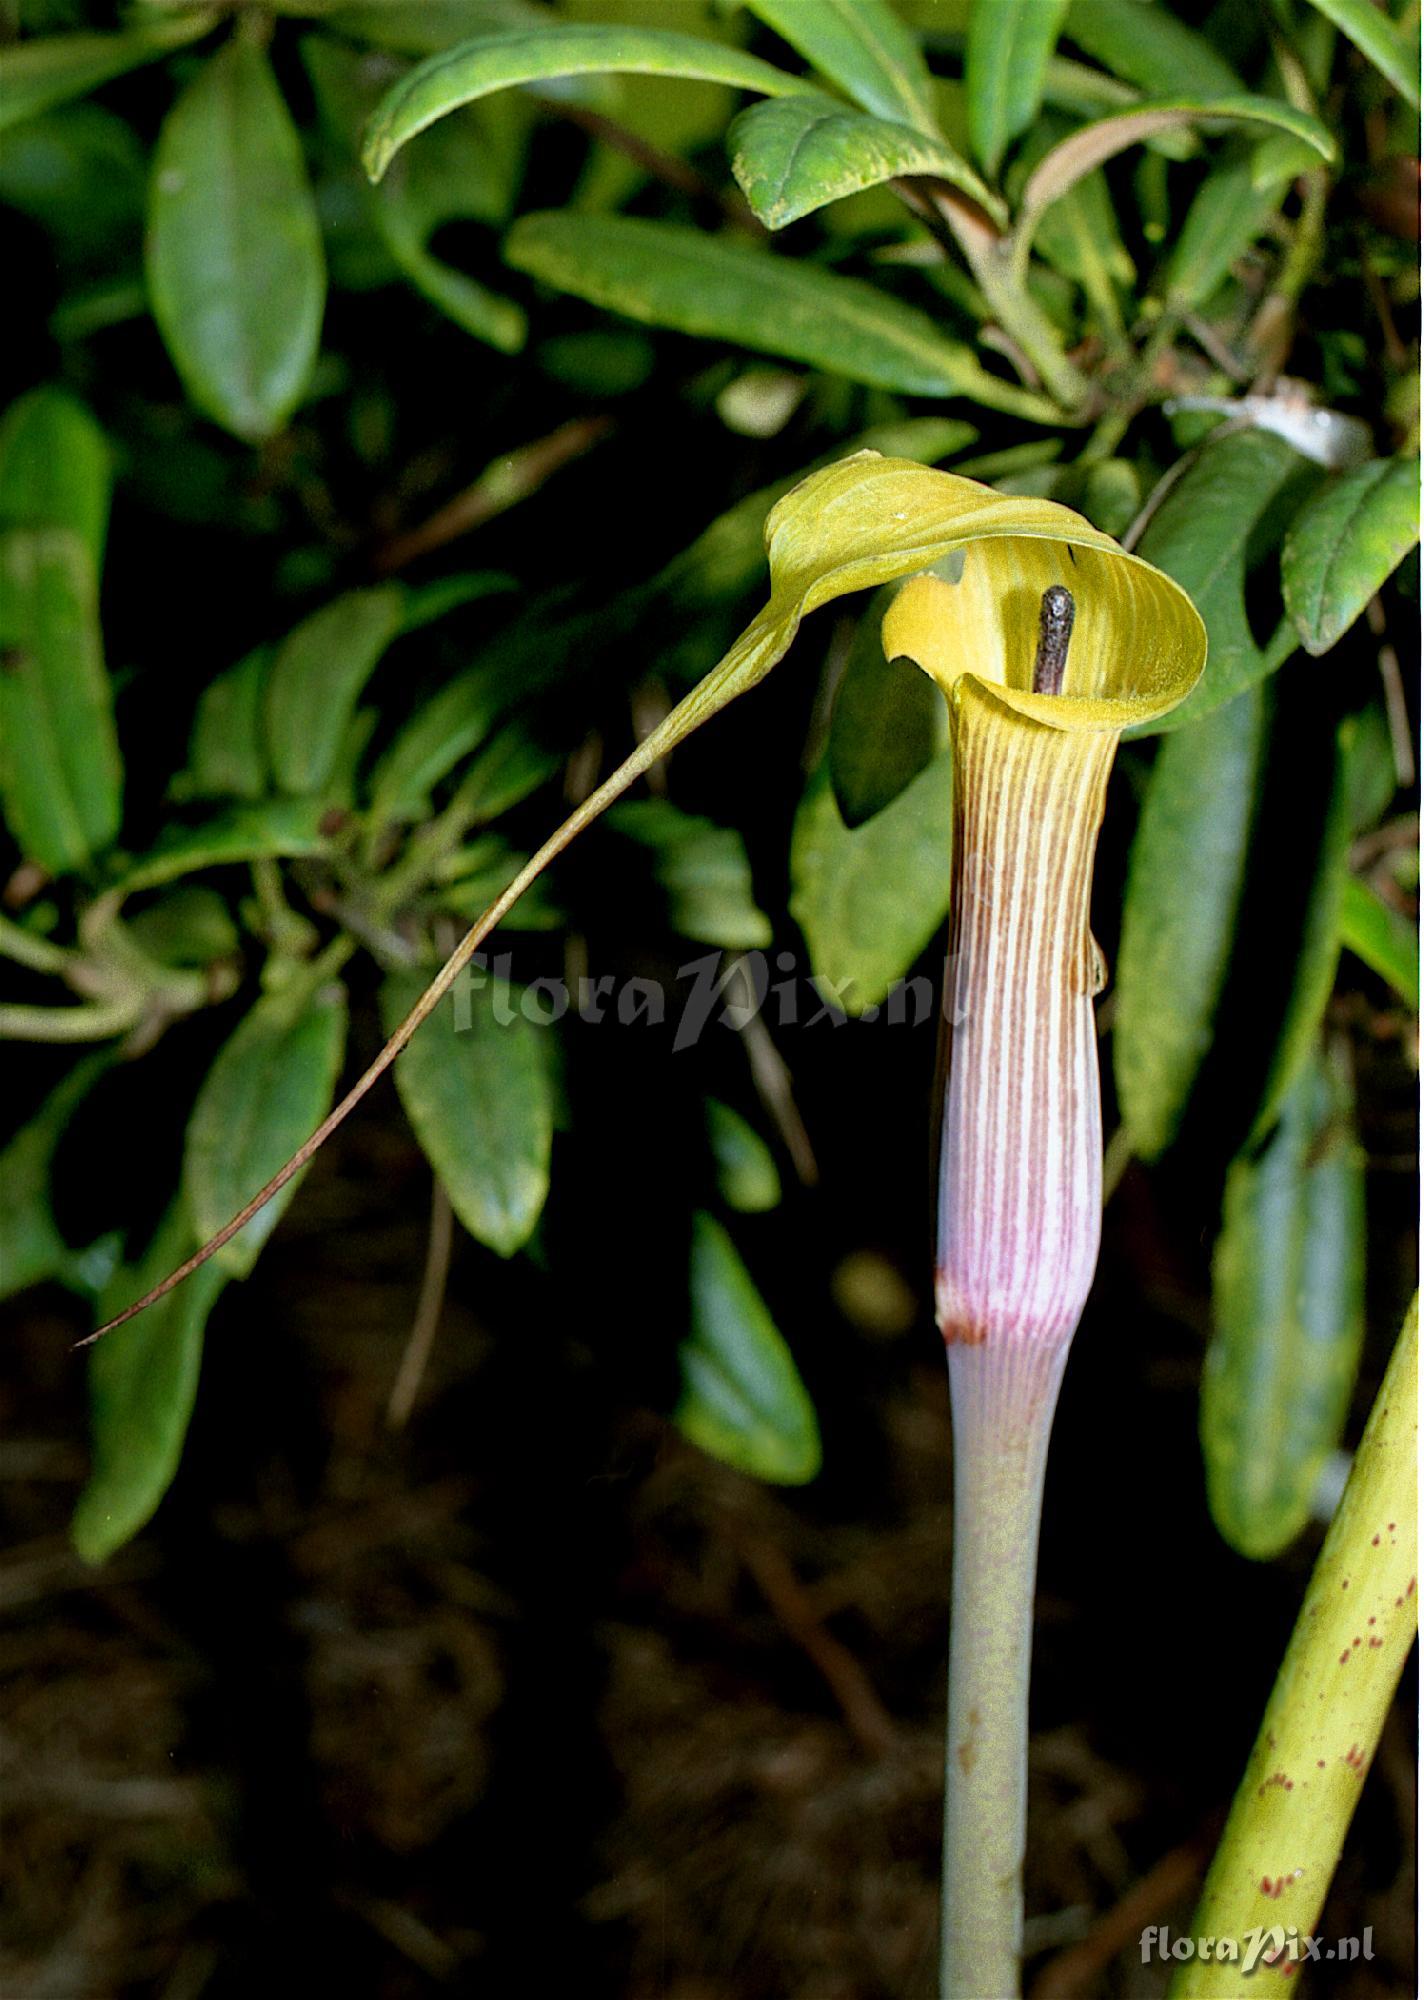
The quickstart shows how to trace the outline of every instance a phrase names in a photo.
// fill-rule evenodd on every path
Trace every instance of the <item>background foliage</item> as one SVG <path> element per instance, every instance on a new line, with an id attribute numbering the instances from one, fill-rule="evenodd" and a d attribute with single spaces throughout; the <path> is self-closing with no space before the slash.
<path id="1" fill-rule="evenodd" d="M 0 430 L 0 690 L 6 1141 L 0 1284 L 66 1288 L 68 1326 L 120 1307 L 222 1223 L 318 1122 L 339 1083 L 558 815 L 712 663 L 762 598 L 764 512 L 810 466 L 868 445 L 1067 502 L 1180 579 L 1208 621 L 1212 656 L 1199 693 L 1119 761 L 1094 918 L 1107 953 L 1114 1170 L 1128 1167 L 1137 1283 L 1199 1330 L 1201 1470 L 1192 1496 L 1137 1493 L 1145 1508 L 1205 1505 L 1232 1550 L 1291 1561 L 1333 1475 L 1359 1378 L 1376 1379 L 1407 1295 L 1412 1243 L 1388 1179 L 1409 1165 L 1418 960 L 1412 632 L 1417 628 L 1417 23 L 1360 0 L 1173 11 L 1145 0 L 963 6 L 958 1 L 406 0 L 235 8 L 38 0 L 7 9 L 0 63 L 0 161 L 15 396 Z M 775 687 L 685 751 L 522 900 L 460 1034 L 434 1020 L 397 1067 L 401 1108 L 437 1179 L 427 1320 L 455 1220 L 482 1248 L 458 1268 L 486 1287 L 500 1258 L 529 1267 L 514 1313 L 577 1267 L 584 1309 L 624 1320 L 611 1380 L 731 1467 L 780 1483 L 810 1479 L 843 1418 L 806 1302 L 832 1283 L 844 1321 L 871 1328 L 921 1273 L 915 1128 L 901 1168 L 864 1093 L 928 1097 L 929 1045 L 883 1018 L 897 980 L 933 972 L 945 901 L 949 766 L 925 685 L 879 659 L 876 601 L 806 637 Z M 92 1354 L 90 1468 L 72 1519 L 76 1549 L 98 1563 L 147 1523 L 178 1468 L 211 1333 L 241 1343 L 248 1281 L 285 1200 L 191 1284 Z M 779 949 L 861 1024 L 758 1022 L 670 1051 L 692 961 Z M 671 1019 L 537 1022 L 541 978 L 660 981 Z M 838 1162 L 846 1242 L 805 1241 L 816 1153 Z M 1196 1276 L 1178 1274 L 1165 1242 L 1196 1245 Z M 505 1412 L 540 1452 L 540 1409 Z"/>

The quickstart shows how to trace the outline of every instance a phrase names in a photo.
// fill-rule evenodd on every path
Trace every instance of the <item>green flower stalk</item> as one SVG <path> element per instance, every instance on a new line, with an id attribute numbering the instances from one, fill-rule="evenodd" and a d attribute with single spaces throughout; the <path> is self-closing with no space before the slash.
<path id="1" fill-rule="evenodd" d="M 714 669 L 550 837 L 468 933 L 382 1051 L 310 1139 L 214 1239 L 110 1325 L 141 1311 L 212 1255 L 289 1182 L 407 1044 L 499 921 L 559 853 L 640 775 L 737 696 L 755 686 L 788 651 L 804 616 L 837 597 L 909 577 L 886 619 L 887 650 L 916 659 L 949 697 L 956 765 L 952 982 L 944 1100 L 937 1303 L 948 1352 L 957 1441 L 943 1991 L 949 2000 L 1004 2000 L 1018 1990 L 1027 1684 L 1037 1530 L 1048 1433 L 1063 1364 L 1096 1264 L 1101 1194 L 1101 1131 L 1092 1000 L 1102 978 L 1087 923 L 1091 868 L 1107 777 L 1120 730 L 1164 714 L 1190 691 L 1205 661 L 1205 629 L 1181 588 L 1060 504 L 1000 493 L 962 477 L 865 451 L 811 474 L 769 513 L 770 600 Z M 962 553 L 958 583 L 927 573 Z"/>
<path id="2" fill-rule="evenodd" d="M 1119 731 L 1170 709 L 1194 684 L 1206 654 L 1201 621 L 1176 585 L 1119 552 L 1009 539 L 970 547 L 958 583 L 925 574 L 903 588 L 883 623 L 886 656 L 912 658 L 943 687 L 949 704 L 955 775 L 952 928 L 944 1008 L 936 1304 L 947 1352 L 955 1434 L 953 1567 L 941 1974 L 943 2000 L 1008 2000 L 1019 1991 L 1026 1800 L 1027 1707 L 1037 1543 L 1048 1439 L 1067 1352 L 1094 1277 L 1101 1230 L 1102 1142 L 1094 1000 L 1105 973 L 1088 925 L 1092 862 Z"/>

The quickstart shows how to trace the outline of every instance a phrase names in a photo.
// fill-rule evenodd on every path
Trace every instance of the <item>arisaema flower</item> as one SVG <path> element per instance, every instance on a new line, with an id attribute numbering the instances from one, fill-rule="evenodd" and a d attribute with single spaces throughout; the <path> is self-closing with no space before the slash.
<path id="1" fill-rule="evenodd" d="M 948 2000 L 1004 2000 L 1018 1990 L 1027 1672 L 1042 1472 L 1058 1379 L 1096 1264 L 1101 1186 L 1100 1114 L 1092 1000 L 1102 978 L 1087 924 L 1091 868 L 1108 772 L 1120 730 L 1163 714 L 1191 689 L 1206 656 L 1203 626 L 1182 590 L 1064 507 L 1040 499 L 1002 495 L 964 478 L 866 451 L 810 475 L 773 507 L 765 528 L 772 583 L 767 604 L 722 660 L 552 836 L 474 926 L 374 1062 L 297 1154 L 199 1254 L 122 1316 L 140 1311 L 223 1245 L 294 1176 L 427 1019 L 484 939 L 549 863 L 634 780 L 735 697 L 757 684 L 790 647 L 803 617 L 834 598 L 908 577 L 885 622 L 888 651 L 912 657 L 946 689 L 955 760 L 954 901 L 936 1299 L 949 1353 L 957 1448 L 943 1991 Z M 929 573 L 962 556 L 957 581 Z"/>

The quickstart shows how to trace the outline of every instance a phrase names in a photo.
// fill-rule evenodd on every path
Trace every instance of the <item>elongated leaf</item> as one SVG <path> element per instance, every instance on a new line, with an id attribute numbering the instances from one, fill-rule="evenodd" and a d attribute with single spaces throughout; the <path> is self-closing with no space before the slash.
<path id="1" fill-rule="evenodd" d="M 473 1237 L 507 1258 L 530 1238 L 548 1191 L 553 1119 L 551 1072 L 540 1041 L 550 1031 L 520 1009 L 521 994 L 503 981 L 476 971 L 469 985 L 419 1029 L 395 1069 L 400 1098 L 421 1146 L 449 1196 L 456 1214 Z M 382 987 L 382 1011 L 389 1030 L 407 1014 L 425 984 L 422 976 L 401 974 L 390 977 Z"/>
<path id="2" fill-rule="evenodd" d="M 398 585 L 385 585 L 345 594 L 308 617 L 282 642 L 272 663 L 265 695 L 267 739 L 277 780 L 284 790 L 297 794 L 318 792 L 331 776 L 343 736 L 361 692 L 386 648 L 404 627 L 403 593 Z"/>
<path id="3" fill-rule="evenodd" d="M 1367 884 L 1352 875 L 1345 884 L 1340 911 L 1340 938 L 1343 945 L 1387 981 L 1413 1011 L 1420 1008 L 1420 939 L 1418 926 L 1388 904 Z"/>
<path id="4" fill-rule="evenodd" d="M 1280 1553 L 1306 1525 L 1319 1472 L 1340 1438 L 1358 1366 L 1364 1319 L 1364 1161 L 1354 1135 L 1348 1079 L 1316 1058 L 1301 1073 L 1270 1142 L 1259 1157 L 1238 1159 L 1228 1175 L 1222 1227 L 1213 1262 L 1213 1333 L 1202 1383 L 1201 1432 L 1212 1518 L 1233 1549 L 1261 1561 Z"/>
<path id="5" fill-rule="evenodd" d="M 25 854 L 55 875 L 84 867 L 111 843 L 119 824 L 122 772 L 99 630 L 96 575 L 90 546 L 72 528 L 14 528 L 0 535 L 0 794 L 12 834 Z"/>
<path id="6" fill-rule="evenodd" d="M 1051 149 L 1036 166 L 1023 191 L 1015 234 L 1015 255 L 1025 260 L 1041 215 L 1084 176 L 1130 146 L 1171 131 L 1212 124 L 1260 125 L 1287 133 L 1328 163 L 1338 157 L 1338 145 L 1322 122 L 1274 99 L 1243 94 L 1204 102 L 1179 99 L 1144 103 L 1080 129 Z"/>
<path id="7" fill-rule="evenodd" d="M 0 56 L 0 131 L 68 100 L 86 95 L 119 75 L 153 61 L 211 31 L 214 15 L 197 13 L 187 18 L 161 21 L 123 33 L 77 33 L 38 37 L 7 47 Z"/>
<path id="8" fill-rule="evenodd" d="M 611 812 L 610 825 L 652 851 L 656 879 L 668 899 L 670 922 L 684 936 L 732 950 L 750 950 L 771 945 L 771 924 L 756 903 L 749 864 L 741 834 L 702 817 L 684 813 L 664 799 L 628 801 Z"/>
<path id="9" fill-rule="evenodd" d="M 933 82 L 914 36 L 886 0 L 748 0 L 752 11 L 855 102 L 876 115 L 908 124 L 928 134 L 937 134 Z"/>
<path id="10" fill-rule="evenodd" d="M 965 58 L 965 81 L 970 137 L 976 156 L 987 175 L 996 176 L 1008 147 L 1033 125 L 1040 108 L 1046 69 L 1063 24 L 1068 0 L 974 0 L 970 9 Z"/>
<path id="11" fill-rule="evenodd" d="M 948 713 L 941 691 L 913 661 L 886 659 L 881 642 L 881 623 L 893 593 L 887 588 L 873 598 L 860 618 L 845 667 L 836 689 L 827 749 L 828 769 L 837 807 L 845 826 L 853 831 L 891 804 L 948 743 Z"/>
<path id="12" fill-rule="evenodd" d="M 327 807 L 320 798 L 271 799 L 232 808 L 195 827 L 168 829 L 152 849 L 122 871 L 118 885 L 128 895 L 204 869 L 261 859 L 320 855 L 327 850 L 329 842 L 321 827 Z"/>
<path id="13" fill-rule="evenodd" d="M 1284 1887 L 1291 1891 L 1290 1924 L 1303 1941 L 1315 1932 L 1356 1806 L 1418 1628 L 1418 1299 L 1416 1294 L 1395 1347 L 1308 1586 L 1188 1936 L 1270 1939 Z M 1201 1953 L 1176 1968 L 1169 2000 L 1240 2000 L 1240 1963 Z M 1290 1876 L 1282 1876 L 1280 1856 L 1291 1857 Z"/>
<path id="14" fill-rule="evenodd" d="M 791 911 L 805 935 L 818 985 L 846 1013 L 861 1014 L 880 1006 L 945 920 L 950 893 L 951 767 L 948 751 L 941 753 L 882 811 L 852 831 L 842 820 L 825 763 L 814 773 L 797 813 L 791 848 Z"/>
<path id="15" fill-rule="evenodd" d="M 1245 875 L 1266 744 L 1267 695 L 1260 685 L 1249 688 L 1198 723 L 1170 735 L 1158 751 L 1131 851 L 1116 978 L 1117 1007 L 1113 1033 L 1114 1075 L 1123 1118 L 1139 1156 L 1154 1159 L 1171 1142 L 1212 1038 L 1216 1010 L 1225 983 Z"/>
<path id="16" fill-rule="evenodd" d="M 690 1270 L 691 1328 L 680 1349 L 683 1387 L 673 1420 L 687 1437 L 711 1456 L 757 1478 L 775 1483 L 803 1484 L 815 1477 L 821 1466 L 821 1445 L 815 1412 L 786 1345 L 727 1231 L 707 1213 L 694 1214 Z"/>
<path id="17" fill-rule="evenodd" d="M 1066 30 L 1072 41 L 1119 77 L 1145 91 L 1162 96 L 1180 92 L 1196 97 L 1228 96 L 1242 91 L 1241 80 L 1205 37 L 1193 31 L 1167 7 L 1152 0 L 1071 0 Z"/>
<path id="18" fill-rule="evenodd" d="M 334 980 L 314 994 L 305 984 L 265 996 L 251 1010 L 220 1051 L 199 1092 L 188 1123 L 183 1166 L 184 1197 L 200 1239 L 215 1233 L 314 1130 L 329 1108 L 345 1048 L 346 1000 L 344 987 Z M 230 1276 L 247 1276 L 300 1183 L 294 1179 L 214 1259 Z"/>
<path id="19" fill-rule="evenodd" d="M 14 401 L 0 426 L 0 527 L 46 527 L 72 530 L 85 545 L 96 576 L 101 574 L 112 486 L 112 457 L 105 435 L 83 404 L 57 386 L 33 390 Z"/>
<path id="20" fill-rule="evenodd" d="M 1291 524 L 1282 549 L 1282 580 L 1286 606 L 1305 649 L 1314 656 L 1327 652 L 1351 626 L 1419 538 L 1419 463 L 1417 459 L 1379 459 L 1334 478 L 1310 499 Z"/>
<path id="21" fill-rule="evenodd" d="M 366 4 L 341 6 L 323 16 L 325 24 L 343 36 L 407 55 L 428 55 L 450 49 L 473 38 L 514 29 L 546 29 L 559 24 L 557 15 L 536 0 L 366 0 Z"/>
<path id="22" fill-rule="evenodd" d="M 78 1105 L 107 1067 L 111 1057 L 106 1050 L 76 1062 L 50 1093 L 33 1117 L 0 1149 L 0 1187 L 5 1191 L 0 1206 L 0 1299 L 62 1273 L 73 1254 L 54 1217 L 50 1197 L 50 1170 L 54 1153 Z"/>
<path id="23" fill-rule="evenodd" d="M 1161 285 L 1171 310 L 1182 315 L 1207 303 L 1229 274 L 1232 266 L 1250 249 L 1278 213 L 1289 186 L 1289 178 L 1261 182 L 1254 160 L 1248 157 L 1218 164 L 1196 193 L 1164 266 Z"/>
<path id="24" fill-rule="evenodd" d="M 728 1206 L 742 1213 L 761 1213 L 775 1208 L 781 1200 L 781 1180 L 775 1160 L 765 1141 L 742 1115 L 722 1101 L 710 1098 L 705 1103 L 707 1129 L 715 1163 L 719 1193 Z"/>
<path id="25" fill-rule="evenodd" d="M 1309 470 L 1307 463 L 1280 438 L 1252 431 L 1212 442 L 1169 494 L 1143 536 L 1139 552 L 1186 588 L 1208 628 L 1208 664 L 1193 694 L 1153 726 L 1170 731 L 1190 724 L 1275 670 L 1294 648 L 1296 637 L 1284 618 L 1264 648 L 1257 645 L 1244 609 L 1248 558 L 1255 559 L 1259 523 Z"/>
<path id="26" fill-rule="evenodd" d="M 1351 831 L 1344 748 L 1337 740 L 1333 777 L 1318 835 L 1309 892 L 1295 954 L 1291 985 L 1250 1141 L 1257 1144 L 1269 1130 L 1313 1055 L 1333 988 L 1340 950 L 1342 910 L 1349 870 Z"/>
<path id="27" fill-rule="evenodd" d="M 189 742 L 188 767 L 174 783 L 171 795 L 180 798 L 231 798 L 254 801 L 262 798 L 269 788 L 269 766 L 264 737 L 263 714 L 272 655 L 269 647 L 259 647 L 210 683 L 199 699 Z"/>
<path id="28" fill-rule="evenodd" d="M 806 89 L 804 82 L 732 47 L 676 32 L 596 23 L 561 23 L 557 26 L 492 34 L 459 44 L 421 63 L 389 91 L 368 124 L 362 155 L 370 179 L 379 181 L 402 146 L 434 122 L 459 107 L 506 88 L 563 77 L 614 73 L 648 75 L 718 82 L 772 96 Z"/>
<path id="29" fill-rule="evenodd" d="M 1333 23 L 1416 110 L 1420 104 L 1418 27 L 1412 43 L 1384 9 L 1369 0 L 1309 0 L 1319 13 Z"/>
<path id="30" fill-rule="evenodd" d="M 636 320 L 795 359 L 862 382 L 911 394 L 935 396 L 965 395 L 986 406 L 1042 420 L 1049 405 L 984 370 L 967 347 L 944 336 L 927 316 L 860 281 L 773 256 L 752 246 L 708 237 L 680 225 L 625 217 L 597 217 L 547 211 L 520 218 L 505 241 L 506 261 L 540 280 Z"/>
<path id="31" fill-rule="evenodd" d="M 304 395 L 320 339 L 326 279 L 319 223 L 302 156 L 301 143 L 264 54 L 240 34 L 210 59 L 173 104 L 158 138 L 150 197 L 147 266 L 153 311 L 168 350 L 194 404 L 240 439 L 259 441 L 280 429 Z"/>
<path id="32" fill-rule="evenodd" d="M 1005 218 L 1004 206 L 957 153 L 942 139 L 807 95 L 766 101 L 738 115 L 728 135 L 733 174 L 757 217 L 770 228 L 779 229 L 837 199 L 903 175 L 933 175 L 962 188 L 999 222 Z"/>

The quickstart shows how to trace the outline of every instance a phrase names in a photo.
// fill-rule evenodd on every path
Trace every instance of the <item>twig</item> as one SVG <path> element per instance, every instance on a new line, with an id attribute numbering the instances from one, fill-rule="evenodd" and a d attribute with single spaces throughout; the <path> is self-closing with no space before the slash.
<path id="1" fill-rule="evenodd" d="M 1377 595 L 1369 601 L 1366 612 L 1369 629 L 1379 643 L 1377 662 L 1383 686 L 1397 781 L 1401 789 L 1412 787 L 1416 776 L 1416 765 L 1411 734 L 1410 715 L 1397 653 L 1387 638 L 1387 622 L 1381 599 Z"/>
<path id="2" fill-rule="evenodd" d="M 859 1662 L 842 1643 L 826 1631 L 807 1592 L 783 1551 L 767 1538 L 749 1534 L 735 1535 L 737 1549 L 779 1623 L 813 1663 L 833 1694 L 849 1729 L 867 1755 L 883 1757 L 896 1747 L 897 1731 Z"/>
<path id="3" fill-rule="evenodd" d="M 1075 2000 L 1078 1995 L 1095 1989 L 1100 1976 L 1123 1949 L 1136 1942 L 1149 1920 L 1181 1899 L 1199 1882 L 1206 1860 L 1206 1844 L 1198 1838 L 1166 1854 L 1098 1923 L 1087 1936 L 1055 1957 L 1042 1971 L 1031 1988 L 1030 2000 Z"/>
<path id="4" fill-rule="evenodd" d="M 401 1430 L 409 1419 L 424 1376 L 443 1309 L 450 1266 L 453 1237 L 453 1211 L 443 1184 L 437 1177 L 433 1185 L 426 1262 L 416 1311 L 387 1407 L 387 1425 L 394 1430 Z"/>
<path id="5" fill-rule="evenodd" d="M 573 419 L 546 436 L 497 459 L 469 486 L 417 527 L 390 539 L 376 551 L 373 566 L 379 575 L 390 575 L 478 527 L 532 495 L 561 467 L 586 453 L 613 430 L 613 419 L 605 414 Z"/>

